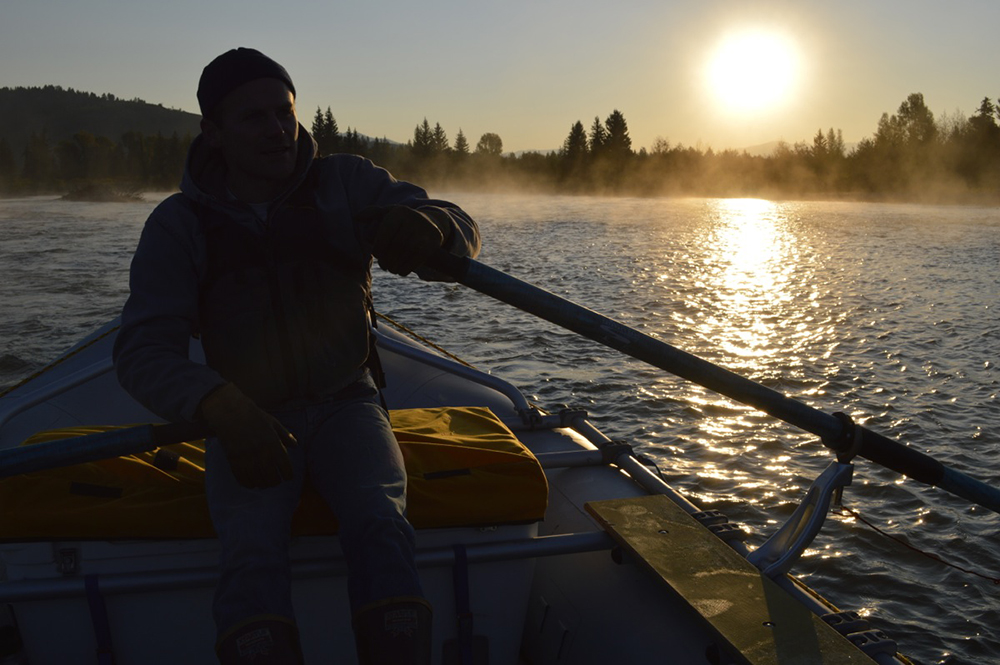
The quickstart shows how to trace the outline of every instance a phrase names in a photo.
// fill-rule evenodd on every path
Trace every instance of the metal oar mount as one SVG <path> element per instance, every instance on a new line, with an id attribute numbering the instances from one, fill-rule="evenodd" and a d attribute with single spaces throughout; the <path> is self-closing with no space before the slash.
<path id="1" fill-rule="evenodd" d="M 930 456 L 862 427 L 855 428 L 849 421 L 821 411 L 563 298 L 471 259 L 451 255 L 441 251 L 427 265 L 468 287 L 726 396 L 753 407 L 822 438 L 825 443 L 838 450 L 849 448 L 853 439 L 857 439 L 856 454 L 923 483 L 935 486 L 1000 514 L 1000 490 L 944 465 Z"/>

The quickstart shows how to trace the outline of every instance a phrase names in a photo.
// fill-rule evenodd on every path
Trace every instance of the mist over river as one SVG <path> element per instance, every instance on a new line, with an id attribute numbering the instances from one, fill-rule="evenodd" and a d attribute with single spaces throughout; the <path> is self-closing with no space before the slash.
<path id="1" fill-rule="evenodd" d="M 434 193 L 458 202 L 479 221 L 484 239 L 482 261 L 827 412 L 845 411 L 868 428 L 923 450 L 945 464 L 997 487 L 1000 481 L 1000 208 L 714 199 L 643 199 Z M 375 271 L 375 308 L 467 361 L 511 381 L 543 408 L 582 407 L 609 437 L 626 440 L 657 461 L 666 479 L 706 509 L 718 509 L 753 532 L 750 543 L 756 547 L 792 512 L 814 478 L 835 458 L 814 436 L 455 284 L 424 283 Z M 73 203 L 47 197 L 0 200 L 0 388 L 30 375 L 118 312 L 127 294 L 128 265 L 144 221 L 158 197 L 150 194 L 146 203 Z M 842 608 L 858 610 L 896 640 L 902 652 L 920 663 L 1000 663 L 1000 584 L 943 565 L 880 535 L 852 517 L 834 514 L 793 572 Z M 959 566 L 995 578 L 1000 577 L 1000 516 L 860 459 L 843 502 L 888 533 Z"/>

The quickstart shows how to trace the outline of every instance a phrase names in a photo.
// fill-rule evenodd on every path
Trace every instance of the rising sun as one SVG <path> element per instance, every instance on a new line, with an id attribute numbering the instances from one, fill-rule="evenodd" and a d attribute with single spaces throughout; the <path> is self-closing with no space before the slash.
<path id="1" fill-rule="evenodd" d="M 730 35 L 721 42 L 711 57 L 707 70 L 707 84 L 714 95 L 728 110 L 741 113 L 776 109 L 788 101 L 793 93 L 798 73 L 798 58 L 795 47 L 788 39 L 777 34 L 764 32 L 745 32 Z"/>

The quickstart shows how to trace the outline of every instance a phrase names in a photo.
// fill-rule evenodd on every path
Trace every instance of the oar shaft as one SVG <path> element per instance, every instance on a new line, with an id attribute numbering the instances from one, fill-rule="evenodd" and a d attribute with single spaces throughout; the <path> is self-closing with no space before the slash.
<path id="1" fill-rule="evenodd" d="M 204 438 L 208 432 L 205 423 L 172 423 L 160 425 L 142 425 L 92 434 L 84 436 L 55 440 L 0 450 L 0 478 L 52 468 L 96 461 L 103 459 L 142 453 L 165 445 Z"/>
<path id="2" fill-rule="evenodd" d="M 846 426 L 838 418 L 789 397 L 554 294 L 471 259 L 442 254 L 435 257 L 431 266 L 466 286 L 638 359 L 677 375 L 737 401 L 746 404 L 827 440 L 841 440 Z M 862 440 L 859 455 L 926 484 L 934 485 L 1000 513 L 1000 490 L 946 467 L 934 458 L 861 427 Z"/>
<path id="3" fill-rule="evenodd" d="M 842 425 L 837 419 L 773 390 L 611 319 L 605 316 L 477 262 L 469 261 L 469 267 L 460 282 L 477 290 L 605 345 L 756 408 L 822 437 L 839 435 Z"/>
<path id="4" fill-rule="evenodd" d="M 843 426 L 838 419 L 748 379 L 547 291 L 470 259 L 465 259 L 451 264 L 449 273 L 464 285 L 636 358 L 763 411 L 821 437 L 838 437 Z"/>

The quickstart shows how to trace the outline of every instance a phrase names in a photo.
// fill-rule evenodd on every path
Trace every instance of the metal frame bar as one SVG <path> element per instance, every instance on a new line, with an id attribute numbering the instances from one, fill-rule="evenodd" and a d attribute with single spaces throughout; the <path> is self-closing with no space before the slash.
<path id="1" fill-rule="evenodd" d="M 605 531 L 594 531 L 544 536 L 492 543 L 466 544 L 468 562 L 480 564 L 608 550 L 616 545 Z M 123 594 L 176 589 L 180 588 L 213 586 L 219 577 L 215 567 L 100 575 L 100 587 L 103 594 Z M 7 581 L 0 584 L 0 603 L 33 601 L 82 596 L 86 595 L 83 576 Z M 303 579 L 346 575 L 346 563 L 339 557 L 292 562 L 292 578 Z M 416 564 L 420 568 L 450 567 L 454 562 L 454 551 L 450 546 L 416 550 Z"/>
<path id="2" fill-rule="evenodd" d="M 612 463 L 628 473 L 634 482 L 650 493 L 667 495 L 684 510 L 690 514 L 701 512 L 700 508 L 651 471 L 626 448 Z M 584 466 L 592 464 L 594 459 L 602 453 L 599 449 L 614 442 L 587 420 L 584 413 L 572 418 L 571 427 L 599 450 L 585 451 L 580 456 L 575 452 L 562 459 L 574 461 L 569 466 L 579 465 Z M 787 573 L 773 578 L 780 587 L 797 599 L 819 616 L 836 611 L 836 607 L 823 599 L 818 598 Z M 745 558 L 753 551 L 742 541 L 732 541 L 727 544 Z M 558 418 L 545 418 L 546 423 L 552 427 L 559 427 Z M 557 468 L 559 458 L 551 458 L 554 463 L 550 468 Z M 542 454 L 539 459 L 545 459 Z"/>

